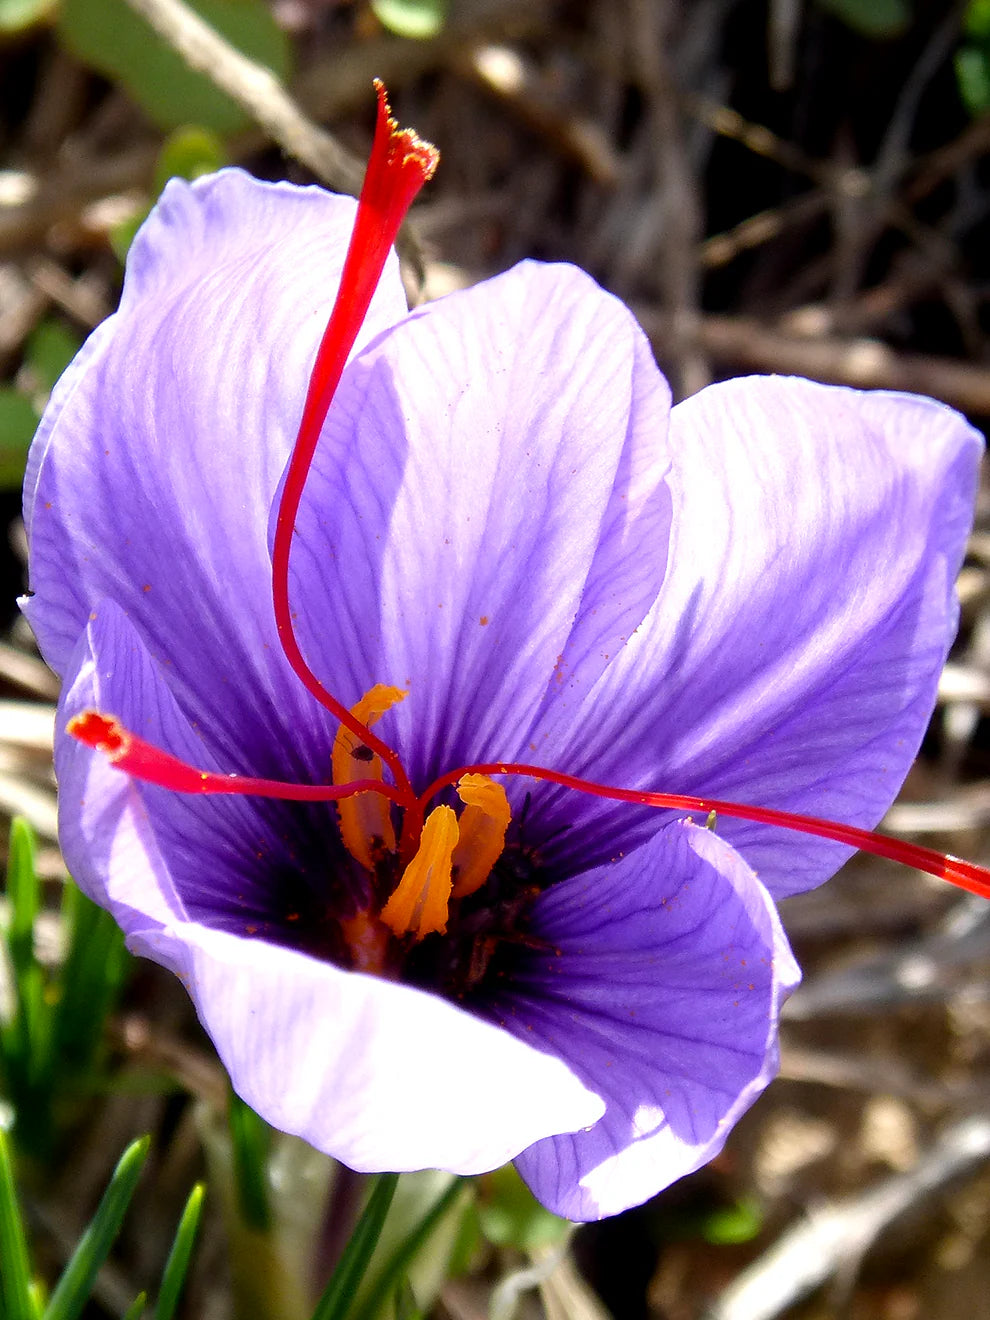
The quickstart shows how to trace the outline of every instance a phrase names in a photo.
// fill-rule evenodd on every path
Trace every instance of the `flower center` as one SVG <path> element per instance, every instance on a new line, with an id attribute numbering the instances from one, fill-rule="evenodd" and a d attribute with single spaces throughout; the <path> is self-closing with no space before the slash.
<path id="1" fill-rule="evenodd" d="M 440 805 L 426 818 L 418 837 L 418 847 L 378 914 L 370 907 L 350 923 L 341 923 L 356 966 L 368 967 L 369 948 L 376 948 L 384 966 L 388 941 L 380 934 L 372 941 L 370 933 L 378 921 L 398 940 L 417 943 L 428 935 L 446 933 L 451 899 L 461 900 L 482 887 L 502 852 L 511 814 L 504 788 L 486 776 L 468 773 L 456 783 L 456 793 L 465 807 L 459 818 L 451 806 Z M 379 793 L 363 792 L 337 800 L 342 839 L 349 853 L 374 882 L 399 872 L 399 863 L 391 802 Z M 358 782 L 383 784 L 384 772 L 382 758 L 348 726 L 342 723 L 334 741 L 332 764 L 334 786 L 342 787 Z M 377 683 L 349 712 L 360 726 L 368 729 L 408 693 L 401 689 Z M 373 897 L 381 885 L 371 882 L 366 890 Z"/>

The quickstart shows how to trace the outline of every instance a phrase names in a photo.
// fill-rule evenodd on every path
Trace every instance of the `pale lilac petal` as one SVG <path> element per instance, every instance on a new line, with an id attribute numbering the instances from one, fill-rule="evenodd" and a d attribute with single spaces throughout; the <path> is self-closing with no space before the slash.
<path id="1" fill-rule="evenodd" d="M 670 518 L 666 438 L 669 392 L 629 311 L 575 268 L 529 264 L 416 312 L 355 359 L 334 402 L 299 522 L 293 550 L 293 600 L 304 651 L 321 677 L 351 668 L 343 698 L 352 703 L 375 680 L 410 688 L 408 699 L 390 715 L 389 731 L 415 783 L 469 759 L 506 756 L 525 747 L 530 722 L 549 687 L 578 714 L 581 698 L 648 612 L 663 578 Z"/>
<path id="2" fill-rule="evenodd" d="M 276 642 L 270 601 L 271 577 L 266 528 L 271 503 L 297 427 L 312 361 L 333 300 L 354 213 L 354 202 L 317 190 L 262 184 L 234 169 L 190 184 L 172 182 L 133 245 L 120 311 L 98 330 L 59 383 L 31 452 L 24 505 L 31 543 L 29 616 L 48 662 L 62 673 L 95 601 L 109 597 L 126 610 L 157 662 L 170 668 L 175 696 L 194 719 L 209 714 L 210 734 L 226 752 L 249 747 L 274 768 L 300 768 L 292 737 L 272 738 L 271 729 L 299 727 L 305 744 L 327 723 L 290 673 Z M 395 258 L 390 260 L 361 337 L 362 344 L 406 312 Z"/>
<path id="3" fill-rule="evenodd" d="M 548 707 L 544 731 L 558 767 L 615 784 L 714 796 L 873 826 L 892 800 L 916 752 L 933 706 L 938 677 L 957 619 L 954 583 L 971 520 L 981 439 L 958 414 L 928 399 L 831 388 L 801 380 L 766 377 L 728 381 L 679 404 L 672 414 L 674 526 L 668 572 L 654 611 L 603 678 L 576 726 L 565 712 Z M 848 853 L 837 844 L 725 819 L 719 826 L 778 897 L 827 879 Z M 555 863 L 577 868 L 610 851 L 631 823 L 628 810 L 587 805 L 582 829 L 571 800 L 559 794 L 543 819 L 570 823 Z M 654 829 L 644 812 L 634 832 Z"/>
<path id="4" fill-rule="evenodd" d="M 613 864 L 557 885 L 541 898 L 534 913 L 534 931 L 552 946 L 547 955 L 526 954 L 500 1004 L 506 1025 L 536 1045 L 558 1052 L 607 1103 L 606 1113 L 592 1129 L 534 1144 L 516 1163 L 543 1204 L 566 1218 L 585 1220 L 614 1214 L 640 1202 L 714 1157 L 731 1128 L 777 1072 L 777 1017 L 782 998 L 800 977 L 770 897 L 736 852 L 713 833 L 683 821 L 666 826 L 650 843 Z"/>
<path id="5" fill-rule="evenodd" d="M 108 907 L 128 935 L 128 945 L 180 974 L 238 1092 L 273 1125 L 299 1135 L 359 1171 L 439 1167 L 466 1175 L 496 1167 L 539 1138 L 592 1124 L 605 1106 L 560 1060 L 435 996 L 390 981 L 351 973 L 294 949 L 247 936 L 249 918 L 232 915 L 252 879 L 248 866 L 255 837 L 271 837 L 266 803 L 253 799 L 193 798 L 136 785 L 99 755 L 63 734 L 58 737 L 61 835 L 67 860 L 88 894 Z M 197 742 L 153 666 L 147 659 L 120 612 L 108 604 L 99 610 L 75 656 L 59 720 L 130 688 L 134 710 L 144 712 L 145 728 L 178 754 Z M 305 823 L 292 840 L 296 848 L 308 832 Z M 273 879 L 269 857 L 259 871 Z"/>
<path id="6" fill-rule="evenodd" d="M 59 842 L 67 866 L 75 881 L 89 897 L 109 910 L 126 935 L 187 916 L 148 820 L 146 808 L 137 783 L 113 768 L 104 756 L 94 754 L 65 733 L 65 724 L 72 715 L 92 706 L 100 688 L 97 663 L 88 635 L 84 633 L 68 667 L 57 716 L 55 755 L 59 786 Z"/>
<path id="7" fill-rule="evenodd" d="M 187 923 L 133 941 L 138 950 L 172 967 L 186 981 L 203 1025 L 212 1038 L 239 1094 L 275 1127 L 298 1135 L 360 1172 L 438 1168 L 470 1175 L 496 1168 L 542 1135 L 585 1127 L 602 1113 L 603 1104 L 560 1060 L 437 997 L 389 980 L 349 972 L 290 950 Z"/>

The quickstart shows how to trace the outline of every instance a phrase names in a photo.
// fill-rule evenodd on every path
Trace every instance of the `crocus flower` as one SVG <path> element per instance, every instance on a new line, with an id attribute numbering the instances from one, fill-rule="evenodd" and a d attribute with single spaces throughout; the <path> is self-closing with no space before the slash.
<path id="1" fill-rule="evenodd" d="M 382 110 L 362 203 L 233 171 L 169 186 L 131 249 L 120 310 L 93 334 L 57 387 L 32 450 L 25 489 L 32 593 L 24 605 L 49 664 L 64 677 L 56 749 L 64 856 L 83 889 L 113 912 L 134 948 L 177 972 L 241 1095 L 266 1118 L 360 1170 L 438 1168 L 473 1174 L 512 1158 L 544 1204 L 575 1220 L 620 1212 L 710 1159 L 776 1069 L 778 1008 L 798 976 L 773 900 L 821 883 L 862 839 L 855 828 L 778 824 L 778 813 L 810 813 L 870 829 L 893 799 L 924 732 L 956 616 L 953 586 L 971 516 L 980 440 L 960 416 L 933 401 L 770 377 L 720 383 L 675 406 L 631 313 L 576 268 L 529 263 L 409 314 L 389 242 L 434 157 Z M 979 871 L 946 861 L 941 869 L 979 889 Z M 714 831 L 703 824 L 708 799 L 725 799 Z"/>

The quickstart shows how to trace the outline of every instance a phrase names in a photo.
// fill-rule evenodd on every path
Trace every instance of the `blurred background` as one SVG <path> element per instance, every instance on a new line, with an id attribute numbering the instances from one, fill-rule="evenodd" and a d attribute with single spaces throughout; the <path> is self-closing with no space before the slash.
<path id="1" fill-rule="evenodd" d="M 441 147 L 442 166 L 415 211 L 403 245 L 410 298 L 430 299 L 532 257 L 578 263 L 634 307 L 679 398 L 717 379 L 753 371 L 795 373 L 865 388 L 907 388 L 939 397 L 984 426 L 990 410 L 990 0 L 224 0 L 197 0 L 195 8 L 228 39 L 225 58 L 200 50 L 181 21 L 167 44 L 137 10 L 166 25 L 172 6 L 141 0 L 0 0 L 0 837 L 10 840 L 0 1001 L 0 1121 L 16 1157 L 20 1209 L 36 1275 L 51 1285 L 67 1263 L 128 1141 L 150 1132 L 153 1144 L 104 1268 L 86 1286 L 86 1317 L 130 1316 L 142 1288 L 154 1295 L 190 1188 L 204 1178 L 209 1190 L 178 1315 L 216 1319 L 307 1315 L 310 1263 L 333 1259 L 332 1232 L 313 1233 L 328 1180 L 357 1205 L 361 1188 L 229 1104 L 225 1079 L 178 985 L 157 968 L 128 959 L 111 924 L 68 885 L 57 849 L 50 744 L 56 687 L 13 604 L 25 581 L 19 488 L 27 446 L 52 385 L 87 334 L 116 305 L 128 243 L 166 180 L 236 162 L 259 176 L 356 189 L 373 130 L 372 77 L 386 81 L 398 119 Z M 509 1174 L 477 1180 L 439 1213 L 405 1303 L 367 1301 L 367 1315 L 586 1320 L 977 1319 L 990 1311 L 990 907 L 934 879 L 860 857 L 824 889 L 784 904 L 784 917 L 807 977 L 784 1015 L 782 1077 L 741 1123 L 714 1164 L 635 1211 L 574 1233 L 535 1207 Z M 990 507 L 983 498 L 960 586 L 963 623 L 924 750 L 885 828 L 979 861 L 990 862 Z M 236 51 L 274 72 L 258 91 Z M 13 1269 L 0 1206 L 0 1269 Z M 417 1205 L 445 1189 L 430 1182 Z M 258 1301 L 259 1271 L 272 1294 Z"/>

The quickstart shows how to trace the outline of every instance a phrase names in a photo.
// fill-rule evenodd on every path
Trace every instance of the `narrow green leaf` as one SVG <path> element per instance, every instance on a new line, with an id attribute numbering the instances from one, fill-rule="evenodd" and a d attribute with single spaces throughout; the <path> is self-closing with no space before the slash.
<path id="1" fill-rule="evenodd" d="M 395 1191 L 399 1175 L 390 1173 L 379 1175 L 363 1212 L 313 1315 L 312 1320 L 346 1320 L 377 1244 Z"/>
<path id="2" fill-rule="evenodd" d="M 375 1279 L 360 1308 L 355 1312 L 353 1320 L 373 1320 L 389 1298 L 402 1288 L 403 1282 L 409 1287 L 406 1276 L 411 1266 L 440 1223 L 453 1206 L 468 1184 L 457 1178 L 436 1200 L 405 1238 L 400 1242 Z"/>
<path id="3" fill-rule="evenodd" d="M 197 1183 L 190 1194 L 179 1223 L 175 1238 L 166 1263 L 154 1315 L 156 1320 L 172 1320 L 186 1276 L 201 1216 L 205 1188 L 203 1183 Z"/>
<path id="4" fill-rule="evenodd" d="M 267 1162 L 270 1128 L 232 1089 L 229 1094 L 228 1119 L 231 1141 L 239 1212 L 245 1226 L 261 1232 L 267 1232 L 273 1224 L 268 1187 Z"/>
<path id="5" fill-rule="evenodd" d="M 47 979 L 34 951 L 34 927 L 40 904 L 40 888 L 34 866 L 34 837 L 25 820 L 15 820 L 11 826 L 7 887 L 9 902 L 9 917 L 5 940 L 14 988 L 14 1010 L 0 1028 L 0 1062 L 6 1094 L 14 1110 L 14 1141 L 20 1151 L 43 1160 L 49 1155 L 51 1139 L 52 1063 L 51 1037 L 52 1009 L 46 997 Z"/>
<path id="6" fill-rule="evenodd" d="M 65 886 L 62 915 L 69 942 L 67 956 L 61 972 L 55 1018 L 53 1050 L 61 1076 L 65 1081 L 77 1082 L 91 1071 L 103 1041 L 106 1020 L 118 997 L 130 965 L 122 934 L 110 915 L 91 901 L 72 883 Z"/>
<path id="7" fill-rule="evenodd" d="M 147 1295 L 143 1290 L 135 1299 L 124 1315 L 123 1320 L 141 1320 L 144 1313 L 147 1302 Z"/>
<path id="8" fill-rule="evenodd" d="M 2 1299 L 4 1320 L 37 1320 L 31 1288 L 30 1267 L 18 1198 L 6 1135 L 0 1127 L 0 1263 L 0 1295 Z"/>
<path id="9" fill-rule="evenodd" d="M 95 1278 L 117 1237 L 125 1214 L 134 1192 L 150 1147 L 150 1137 L 146 1136 L 132 1143 L 121 1158 L 96 1212 L 66 1266 L 44 1314 L 44 1320 L 75 1320 L 82 1312 L 89 1298 Z"/>
<path id="10" fill-rule="evenodd" d="M 401 1282 L 395 1294 L 395 1320 L 423 1320 L 424 1315 L 417 1302 L 411 1285 L 408 1279 L 404 1278 Z"/>
<path id="11" fill-rule="evenodd" d="M 16 975 L 34 963 L 34 926 L 40 905 L 40 888 L 35 869 L 35 840 L 30 825 L 22 818 L 15 818 L 10 826 L 7 889 L 10 906 L 10 914 L 7 941 L 13 971 Z"/>

